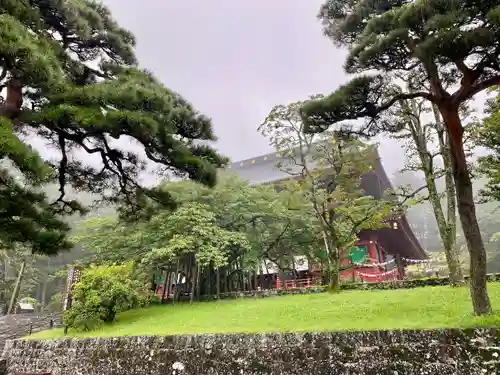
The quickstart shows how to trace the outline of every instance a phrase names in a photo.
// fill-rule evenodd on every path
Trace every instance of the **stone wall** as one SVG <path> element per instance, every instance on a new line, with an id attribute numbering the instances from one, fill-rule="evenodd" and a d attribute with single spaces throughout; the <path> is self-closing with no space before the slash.
<path id="1" fill-rule="evenodd" d="M 6 344 L 3 356 L 7 363 L 7 374 L 48 371 L 55 375 L 240 375 L 333 375 L 337 374 L 350 375 L 490 375 L 500 374 L 500 332 L 495 329 L 478 330 L 388 331 L 375 332 L 239 335 L 213 335 L 64 340 L 46 341 L 10 341 Z"/>

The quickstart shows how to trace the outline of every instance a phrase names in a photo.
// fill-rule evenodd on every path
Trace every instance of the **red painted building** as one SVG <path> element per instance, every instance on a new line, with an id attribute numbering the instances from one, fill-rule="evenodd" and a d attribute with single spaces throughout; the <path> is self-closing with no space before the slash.
<path id="1" fill-rule="evenodd" d="M 341 272 L 341 278 L 370 282 L 399 279 L 404 277 L 405 259 L 420 260 L 426 259 L 426 254 L 410 227 L 405 216 L 390 221 L 390 227 L 381 229 L 361 232 L 359 236 L 360 240 L 352 251 L 349 258 L 345 260 L 345 265 L 355 265 L 350 269 Z M 286 173 L 275 167 L 278 162 L 282 164 L 287 162 L 280 157 L 279 153 L 272 153 L 254 158 L 232 163 L 227 170 L 252 184 L 276 184 L 291 177 Z M 367 194 L 379 199 L 388 190 L 393 188 L 378 156 L 374 160 L 372 171 L 362 177 L 361 187 Z M 321 270 L 318 266 L 310 265 L 308 275 L 319 275 Z M 326 178 L 329 171 L 325 171 Z M 307 273 L 301 272 L 302 276 Z"/>

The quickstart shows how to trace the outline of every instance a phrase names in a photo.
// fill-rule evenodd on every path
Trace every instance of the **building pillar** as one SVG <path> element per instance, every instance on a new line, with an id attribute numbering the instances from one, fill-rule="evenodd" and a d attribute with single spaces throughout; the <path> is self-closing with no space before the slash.
<path id="1" fill-rule="evenodd" d="M 378 263 L 378 259 L 376 245 L 376 240 L 372 238 L 371 239 L 367 245 L 368 247 L 368 255 L 370 259 L 370 263 Z"/>
<path id="2" fill-rule="evenodd" d="M 400 253 L 395 255 L 395 260 L 398 271 L 399 280 L 403 280 L 405 277 L 405 263 L 401 257 Z"/>

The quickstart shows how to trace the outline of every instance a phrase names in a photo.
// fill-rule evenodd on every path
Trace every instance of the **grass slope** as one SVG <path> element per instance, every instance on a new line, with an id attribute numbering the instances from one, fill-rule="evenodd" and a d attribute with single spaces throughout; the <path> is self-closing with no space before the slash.
<path id="1" fill-rule="evenodd" d="M 69 332 L 70 337 L 96 337 L 217 333 L 246 333 L 354 330 L 409 329 L 427 329 L 438 328 L 500 326 L 500 312 L 493 316 L 477 318 L 472 315 L 468 288 L 433 287 L 409 290 L 377 291 L 347 291 L 337 295 L 326 294 L 298 295 L 259 299 L 249 299 L 229 300 L 205 303 L 154 306 L 144 309 L 128 311 L 120 314 L 116 323 L 91 332 Z M 500 310 L 500 282 L 488 286 L 494 309 Z M 29 337 L 33 339 L 47 339 L 64 337 L 61 329 L 41 332 Z"/>

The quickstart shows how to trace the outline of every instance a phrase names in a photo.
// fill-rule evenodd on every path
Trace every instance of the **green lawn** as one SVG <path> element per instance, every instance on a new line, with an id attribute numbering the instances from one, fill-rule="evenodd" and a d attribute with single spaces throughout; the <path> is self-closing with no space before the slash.
<path id="1" fill-rule="evenodd" d="M 489 285 L 490 295 L 496 315 L 478 319 L 472 315 L 468 288 L 432 287 L 409 290 L 379 291 L 346 291 L 338 295 L 318 294 L 276 297 L 272 298 L 230 300 L 206 303 L 155 306 L 144 309 L 130 311 L 120 314 L 116 323 L 95 331 L 83 333 L 69 332 L 71 337 L 104 337 L 117 336 L 219 333 L 296 332 L 304 331 L 404 329 L 422 329 L 464 327 L 500 326 L 500 282 Z M 58 338 L 64 336 L 61 329 L 41 332 L 29 337 L 35 339 Z"/>

